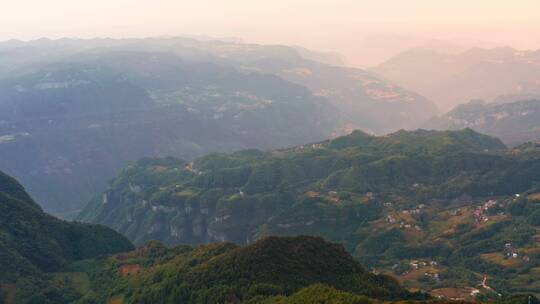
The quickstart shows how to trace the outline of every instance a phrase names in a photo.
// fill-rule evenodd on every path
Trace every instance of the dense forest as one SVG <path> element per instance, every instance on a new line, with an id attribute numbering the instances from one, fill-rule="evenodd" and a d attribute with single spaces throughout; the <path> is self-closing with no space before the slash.
<path id="1" fill-rule="evenodd" d="M 347 250 L 373 270 L 396 275 L 408 287 L 445 293 L 447 288 L 474 288 L 488 275 L 490 287 L 502 293 L 538 291 L 536 283 L 531 284 L 540 263 L 536 240 L 539 234 L 537 225 L 540 161 L 539 145 L 528 144 L 509 150 L 498 139 L 479 134 L 469 129 L 460 131 L 401 131 L 380 138 L 357 131 L 350 135 L 323 142 L 268 152 L 248 150 L 230 154 L 214 154 L 189 162 L 172 158 L 160 159 L 145 159 L 127 166 L 104 193 L 97 195 L 81 215 L 80 219 L 109 226 L 123 233 L 139 246 L 154 238 L 172 245 L 181 243 L 196 244 L 220 241 L 230 241 L 240 244 L 248 243 L 267 235 L 317 235 L 344 245 Z M 518 258 L 507 258 L 515 252 Z"/>
<path id="2" fill-rule="evenodd" d="M 74 261 L 92 258 L 133 249 L 133 245 L 123 236 L 106 227 L 62 221 L 44 213 L 41 209 L 28 195 L 20 184 L 12 178 L 0 172 L 0 295 L 15 294 L 14 298 L 19 302 L 38 303 L 59 303 L 67 303 L 71 299 L 80 297 L 76 290 L 65 290 L 65 285 L 61 276 L 56 274 L 65 271 L 68 264 Z"/>
<path id="3" fill-rule="evenodd" d="M 274 300 L 276 296 L 290 295 L 304 288 L 317 284 L 323 284 L 342 291 L 346 291 L 365 301 L 368 297 L 384 299 L 425 299 L 426 295 L 410 293 L 403 289 L 396 280 L 386 276 L 380 276 L 369 273 L 340 246 L 326 242 L 322 238 L 310 237 L 267 237 L 243 247 L 227 243 L 204 245 L 198 247 L 180 246 L 168 248 L 154 241 L 130 253 L 117 255 L 107 260 L 101 270 L 96 272 L 95 298 L 87 297 L 85 301 L 91 303 L 109 298 L 122 298 L 125 303 L 209 303 L 236 302 L 257 303 Z"/>

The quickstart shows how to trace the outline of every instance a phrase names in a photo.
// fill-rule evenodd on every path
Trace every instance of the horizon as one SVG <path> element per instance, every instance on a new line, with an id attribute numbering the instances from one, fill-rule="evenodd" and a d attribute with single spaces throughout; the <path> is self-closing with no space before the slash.
<path id="1" fill-rule="evenodd" d="M 482 0 L 471 3 L 461 0 L 450 3 L 434 3 L 424 0 L 416 0 L 404 2 L 388 1 L 371 2 L 346 0 L 313 2 L 304 0 L 276 1 L 269 3 L 255 3 L 245 0 L 211 1 L 207 0 L 198 2 L 164 0 L 152 1 L 144 0 L 134 3 L 124 0 L 107 1 L 103 0 L 76 2 L 65 0 L 53 0 L 45 3 L 29 0 L 6 4 L 0 16 L 0 40 L 33 40 L 43 37 L 54 39 L 65 37 L 85 38 L 104 37 L 116 39 L 172 36 L 207 35 L 213 37 L 237 37 L 249 43 L 279 45 L 296 45 L 319 51 L 336 52 L 345 56 L 353 66 L 373 66 L 406 49 L 426 45 L 435 41 L 460 48 L 483 47 L 489 48 L 508 46 L 520 50 L 540 49 L 540 14 L 535 0 L 519 0 L 512 3 Z"/>
<path id="2" fill-rule="evenodd" d="M 30 43 L 42 40 L 52 41 L 71 40 L 79 40 L 83 41 L 98 40 L 125 40 L 138 39 L 142 40 L 147 39 L 163 39 L 186 38 L 204 41 L 204 40 L 229 42 L 241 44 L 268 46 L 284 46 L 305 48 L 310 51 L 337 55 L 344 60 L 344 65 L 354 67 L 369 69 L 385 62 L 400 54 L 416 48 L 425 48 L 433 52 L 437 52 L 443 54 L 450 54 L 454 55 L 461 54 L 473 49 L 493 50 L 509 48 L 519 52 L 531 52 L 540 51 L 540 47 L 536 48 L 520 48 L 507 44 L 496 45 L 494 44 L 474 44 L 466 46 L 464 45 L 452 45 L 453 41 L 440 40 L 436 39 L 427 40 L 412 44 L 408 46 L 399 47 L 400 50 L 380 57 L 378 61 L 371 64 L 363 64 L 359 61 L 352 59 L 344 53 L 336 50 L 318 49 L 299 44 L 271 43 L 265 43 L 249 41 L 241 37 L 229 36 L 230 37 L 220 36 L 214 36 L 203 34 L 180 34 L 178 35 L 131 36 L 119 37 L 104 36 L 84 37 L 69 36 L 57 37 L 49 37 L 45 36 L 36 38 L 22 39 L 15 38 L 0 40 L 0 44 L 3 43 L 15 42 Z M 459 51 L 438 49 L 436 44 L 455 46 Z"/>

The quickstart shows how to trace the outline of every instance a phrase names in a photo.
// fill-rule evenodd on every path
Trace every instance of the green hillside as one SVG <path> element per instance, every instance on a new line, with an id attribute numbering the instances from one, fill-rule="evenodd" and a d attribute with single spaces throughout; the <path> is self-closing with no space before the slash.
<path id="1" fill-rule="evenodd" d="M 423 299 L 426 295 L 408 293 L 392 278 L 369 273 L 339 245 L 333 244 L 316 237 L 300 236 L 302 237 L 268 237 L 242 247 L 226 243 L 199 246 L 194 248 L 185 246 L 168 249 L 157 243 L 152 243 L 133 252 L 115 256 L 109 259 L 99 275 L 101 284 L 94 284 L 95 298 L 87 297 L 86 301 L 95 303 L 113 299 L 122 299 L 122 303 L 235 303 L 243 302 L 256 303 L 279 296 L 289 295 L 314 284 L 323 284 L 366 300 L 366 296 L 381 299 Z"/>
<path id="2" fill-rule="evenodd" d="M 38 301 L 37 303 L 47 303 L 45 299 L 55 301 L 66 300 L 77 294 L 62 283 L 52 281 L 53 273 L 62 272 L 65 266 L 70 262 L 128 250 L 132 248 L 131 243 L 125 238 L 108 228 L 99 226 L 61 221 L 44 213 L 41 209 L 26 193 L 22 186 L 12 178 L 0 172 L 0 290 L 8 290 L 15 295 L 17 302 Z"/>
<path id="3" fill-rule="evenodd" d="M 489 297 L 489 289 L 477 288 L 485 275 L 490 287 L 501 293 L 534 292 L 539 287 L 529 283 L 540 267 L 537 240 L 539 233 L 535 218 L 540 206 L 527 198 L 537 198 L 540 191 L 540 160 L 537 146 L 531 144 L 509 150 L 499 140 L 468 130 L 458 131 L 400 131 L 387 136 L 377 137 L 357 131 L 347 136 L 323 142 L 268 152 L 248 150 L 230 154 L 212 154 L 191 162 L 174 159 L 145 159 L 127 166 L 106 191 L 95 198 L 81 215 L 80 219 L 113 227 L 139 245 L 155 238 L 169 244 L 227 241 L 245 244 L 267 235 L 317 235 L 345 245 L 346 249 L 375 271 L 389 273 L 409 287 L 441 293 L 446 297 L 468 298 L 473 288 Z M 517 260 L 506 256 L 507 252 L 519 254 Z"/>
<path id="4" fill-rule="evenodd" d="M 170 243 L 198 243 L 214 240 L 230 240 L 241 243 L 268 232 L 315 232 L 323 225 L 331 224 L 338 217 L 349 217 L 352 210 L 358 219 L 368 219 L 377 213 L 378 205 L 370 202 L 367 192 L 382 199 L 395 195 L 410 198 L 450 198 L 464 193 L 483 194 L 499 191 L 524 191 L 528 185 L 508 185 L 511 189 L 503 189 L 498 185 L 505 182 L 514 165 L 508 155 L 496 154 L 506 148 L 499 140 L 467 130 L 459 132 L 402 131 L 383 137 L 376 137 L 357 131 L 347 136 L 324 142 L 269 152 L 250 150 L 229 154 L 210 154 L 191 163 L 171 158 L 163 159 L 144 159 L 127 167 L 110 185 L 109 189 L 90 203 L 80 218 L 87 221 L 109 225 L 141 244 L 150 239 L 157 239 Z M 506 170 L 498 173 L 498 178 L 481 185 L 471 179 L 480 174 L 490 174 L 495 167 Z M 308 222 L 322 216 L 318 225 L 287 225 L 287 223 L 304 219 Z M 460 184 L 446 182 L 459 176 L 467 177 Z M 414 183 L 423 186 L 413 188 Z"/>

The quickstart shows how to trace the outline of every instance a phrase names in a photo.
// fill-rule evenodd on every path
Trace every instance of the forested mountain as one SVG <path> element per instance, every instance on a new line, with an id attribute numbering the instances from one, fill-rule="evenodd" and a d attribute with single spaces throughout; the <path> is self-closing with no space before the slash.
<path id="1" fill-rule="evenodd" d="M 510 146 L 515 146 L 530 141 L 536 142 L 540 141 L 540 100 L 524 100 L 515 102 L 499 103 L 501 102 L 488 103 L 481 101 L 473 101 L 467 104 L 461 105 L 449 112 L 439 117 L 431 119 L 423 126 L 428 129 L 449 130 L 455 130 L 465 128 L 471 128 L 479 132 L 493 136 L 499 137 L 504 143 Z"/>
<path id="2" fill-rule="evenodd" d="M 13 301 L 24 303 L 47 303 L 45 297 L 56 303 L 79 297 L 76 290 L 72 290 L 67 287 L 60 274 L 70 262 L 129 250 L 133 248 L 131 243 L 121 235 L 108 228 L 93 225 L 65 222 L 44 213 L 38 205 L 30 198 L 21 185 L 12 178 L 0 172 L 0 303 L 7 303 Z"/>
<path id="3" fill-rule="evenodd" d="M 80 216 L 83 220 L 107 225 L 125 234 L 138 245 L 155 238 L 170 244 L 224 241 L 247 243 L 267 235 L 318 235 L 344 244 L 347 249 L 377 271 L 393 273 L 408 286 L 444 293 L 450 288 L 460 287 L 451 291 L 468 296 L 485 275 L 490 278 L 489 288 L 478 288 L 480 293 L 489 295 L 492 287 L 499 292 L 536 291 L 538 286 L 527 283 L 534 275 L 540 265 L 540 253 L 536 239 L 540 233 L 536 217 L 540 210 L 536 201 L 540 192 L 540 154 L 538 146 L 531 143 L 508 151 L 500 140 L 468 130 L 458 131 L 400 131 L 386 136 L 376 137 L 357 131 L 350 135 L 323 142 L 268 152 L 249 150 L 228 154 L 211 154 L 191 162 L 171 158 L 161 159 L 144 159 L 128 166 L 110 184 L 109 188 L 92 201 Z M 506 261 L 510 251 L 520 257 L 511 263 Z"/>
<path id="4" fill-rule="evenodd" d="M 315 60 L 336 62 L 330 57 L 294 47 L 245 44 L 236 42 L 177 38 L 157 39 L 98 39 L 90 40 L 68 39 L 23 42 L 15 41 L 0 43 L 0 153 L 4 156 L 0 162 L 0 168 L 20 179 L 46 210 L 68 217 L 79 211 L 91 194 L 102 189 L 107 179 L 112 178 L 125 163 L 147 156 L 155 157 L 174 156 L 189 160 L 213 152 L 229 152 L 246 148 L 269 149 L 296 145 L 325 139 L 359 128 L 379 133 L 416 126 L 436 113 L 432 104 L 422 97 L 391 84 L 366 71 L 326 65 Z"/>
<path id="5" fill-rule="evenodd" d="M 320 238 L 303 236 L 299 237 L 268 237 L 242 247 L 227 242 L 196 247 L 180 246 L 169 249 L 158 243 L 153 242 L 130 253 L 117 255 L 109 259 L 96 274 L 95 295 L 86 297 L 85 301 L 89 303 L 105 303 L 109 298 L 124 303 L 201 303 L 276 303 L 283 300 L 283 296 L 290 295 L 304 288 L 310 288 L 328 296 L 337 294 L 356 303 L 368 303 L 367 297 L 387 300 L 422 299 L 425 295 L 410 293 L 403 289 L 397 281 L 387 276 L 371 274 L 347 253 L 342 246 L 329 243 Z"/>
<path id="6" fill-rule="evenodd" d="M 372 69 L 388 79 L 402 86 L 425 96 L 434 102 L 443 110 L 448 110 L 459 104 L 475 99 L 491 100 L 501 95 L 512 94 L 540 94 L 540 51 L 520 51 L 508 47 L 489 49 L 474 48 L 457 54 L 445 53 L 422 49 L 412 49 L 402 53 Z"/>

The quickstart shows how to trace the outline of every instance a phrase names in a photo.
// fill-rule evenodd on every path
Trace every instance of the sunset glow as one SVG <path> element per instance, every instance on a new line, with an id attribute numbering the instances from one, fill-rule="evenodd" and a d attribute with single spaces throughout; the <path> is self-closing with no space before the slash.
<path id="1" fill-rule="evenodd" d="M 0 16 L 0 39 L 34 39 L 42 37 L 56 38 L 68 36 L 75 37 L 135 37 L 192 34 L 202 34 L 223 37 L 238 37 L 250 42 L 280 44 L 297 44 L 312 48 L 339 52 L 347 56 L 351 63 L 363 63 L 358 53 L 363 49 L 363 39 L 391 35 L 406 44 L 422 43 L 432 39 L 443 39 L 467 46 L 497 46 L 508 45 L 522 49 L 540 48 L 540 3 L 536 0 L 470 0 L 443 1 L 413 0 L 408 1 L 322 0 L 315 1 L 301 0 L 256 1 L 242 0 L 204 0 L 200 1 L 146 0 L 131 1 L 125 0 L 56 0 L 44 1 L 22 0 L 18 1 L 5 1 Z"/>

